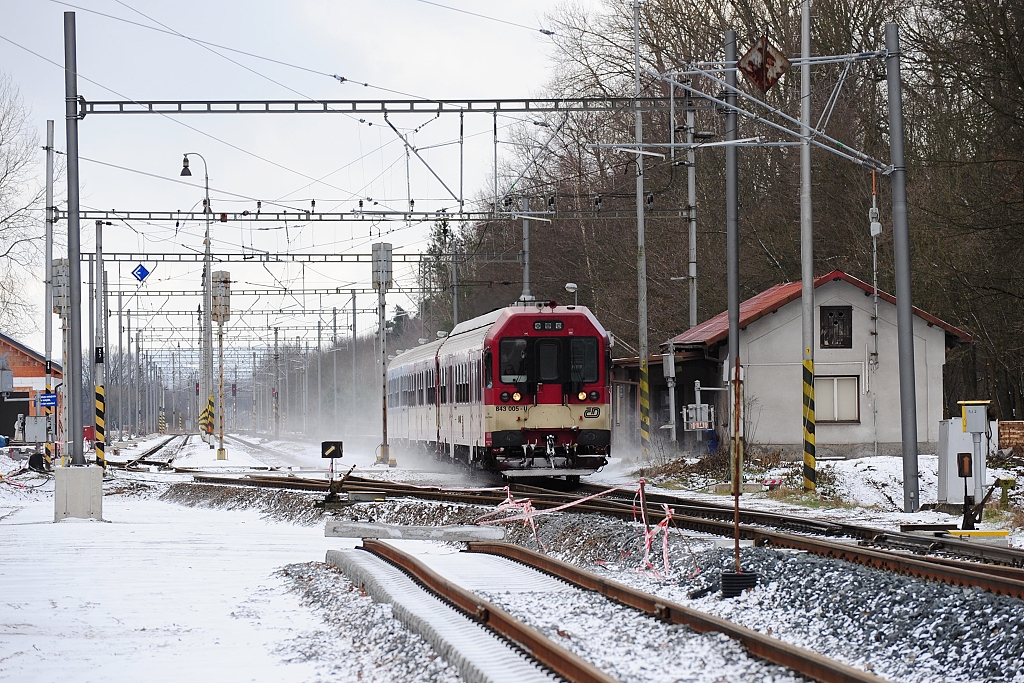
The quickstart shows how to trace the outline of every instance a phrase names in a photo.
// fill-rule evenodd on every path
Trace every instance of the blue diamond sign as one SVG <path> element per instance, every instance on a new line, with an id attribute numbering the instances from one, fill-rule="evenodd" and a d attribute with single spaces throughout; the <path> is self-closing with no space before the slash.
<path id="1" fill-rule="evenodd" d="M 132 271 L 132 275 L 141 283 L 150 273 L 141 263 Z"/>

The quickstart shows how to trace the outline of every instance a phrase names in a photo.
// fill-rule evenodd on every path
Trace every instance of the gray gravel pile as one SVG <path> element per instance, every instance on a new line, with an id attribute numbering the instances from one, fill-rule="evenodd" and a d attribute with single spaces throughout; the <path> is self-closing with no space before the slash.
<path id="1" fill-rule="evenodd" d="M 697 555 L 702 571 L 697 577 L 671 583 L 656 580 L 631 572 L 617 572 L 614 578 L 793 643 L 899 682 L 950 681 L 1024 681 L 1024 672 L 1019 671 L 1024 652 L 1024 602 L 971 588 L 967 589 L 912 578 L 801 552 L 753 548 L 742 550 L 742 568 L 760 573 L 759 587 L 734 600 L 723 600 L 718 594 L 722 569 L 732 570 L 732 553 L 728 550 L 710 550 Z"/>
<path id="2" fill-rule="evenodd" d="M 160 496 L 158 500 L 189 506 L 231 510 L 254 509 L 259 511 L 264 519 L 288 522 L 304 526 L 314 526 L 324 522 L 324 511 L 313 507 L 313 502 L 324 499 L 322 493 L 209 484 L 187 483 L 177 483 L 172 485 Z"/>
<path id="3" fill-rule="evenodd" d="M 310 660 L 322 664 L 319 680 L 341 681 L 433 683 L 460 683 L 463 678 L 426 641 L 409 631 L 393 618 L 390 605 L 376 602 L 349 582 L 339 570 L 326 564 L 310 562 L 289 565 L 276 572 L 290 583 L 290 588 L 301 596 L 303 604 L 311 607 L 321 615 L 326 625 L 324 630 L 306 634 L 281 644 L 277 653 L 289 660 Z"/>
<path id="4" fill-rule="evenodd" d="M 804 681 L 787 669 L 750 656 L 740 644 L 719 633 L 699 634 L 686 627 L 657 621 L 636 610 L 616 604 L 594 593 L 579 591 L 558 593 L 555 600 L 550 592 L 480 592 L 484 597 L 540 631 L 560 645 L 572 651 L 624 683 L 671 683 L 676 682 L 711 683 L 740 681 L 774 683 Z"/>

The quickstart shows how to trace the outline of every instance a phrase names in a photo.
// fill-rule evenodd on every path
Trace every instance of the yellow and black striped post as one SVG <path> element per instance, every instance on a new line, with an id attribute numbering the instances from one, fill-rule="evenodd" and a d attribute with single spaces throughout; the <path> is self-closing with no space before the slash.
<path id="1" fill-rule="evenodd" d="M 95 390 L 95 451 L 97 464 L 105 468 L 106 467 L 105 454 L 105 390 L 103 385 L 96 385 Z"/>
<path id="2" fill-rule="evenodd" d="M 162 435 L 166 433 L 166 417 L 164 412 L 160 412 L 158 418 L 158 433 Z"/>
<path id="3" fill-rule="evenodd" d="M 210 394 L 208 403 L 201 413 L 199 421 L 201 431 L 212 435 L 214 427 L 214 396 Z"/>
<path id="4" fill-rule="evenodd" d="M 646 462 L 650 456 L 650 446 L 651 442 L 650 429 L 650 409 L 649 376 L 648 362 L 646 358 L 641 358 L 640 365 L 639 393 L 640 415 L 641 453 L 643 461 Z"/>
<path id="5" fill-rule="evenodd" d="M 53 408 L 49 406 L 44 406 L 43 410 L 47 426 L 47 440 L 45 444 L 44 457 L 46 467 L 52 467 L 54 454 L 54 437 L 55 429 L 53 413 Z M 50 361 L 46 360 L 46 367 L 47 371 L 46 378 L 45 393 L 49 394 L 52 393 L 52 384 L 50 370 Z"/>
<path id="6" fill-rule="evenodd" d="M 803 363 L 803 462 L 803 471 L 804 489 L 810 491 L 816 491 L 815 421 L 814 386 L 814 368 L 812 359 L 804 358 Z"/>

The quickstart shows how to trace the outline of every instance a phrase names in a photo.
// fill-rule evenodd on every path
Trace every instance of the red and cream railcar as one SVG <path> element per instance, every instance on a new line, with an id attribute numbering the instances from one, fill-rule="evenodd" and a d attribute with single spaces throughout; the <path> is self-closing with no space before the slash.
<path id="1" fill-rule="evenodd" d="M 610 447 L 610 336 L 586 307 L 532 303 L 500 309 L 457 325 L 448 336 L 397 355 L 388 366 L 388 436 L 400 443 L 424 446 L 440 456 L 511 476 L 577 476 L 595 471 L 607 463 Z"/>

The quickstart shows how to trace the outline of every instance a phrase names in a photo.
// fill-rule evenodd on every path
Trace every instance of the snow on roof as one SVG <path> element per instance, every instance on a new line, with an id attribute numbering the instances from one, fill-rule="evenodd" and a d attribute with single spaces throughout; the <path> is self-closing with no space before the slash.
<path id="1" fill-rule="evenodd" d="M 740 306 L 740 328 L 745 327 L 762 317 L 774 312 L 789 303 L 801 297 L 801 282 L 797 281 L 776 285 L 742 302 Z M 727 339 L 729 329 L 728 312 L 726 311 L 670 339 L 672 343 L 679 345 L 700 345 L 711 346 Z M 964 342 L 973 340 L 970 334 L 916 307 L 912 307 L 914 314 L 932 324 L 944 329 L 948 335 L 952 336 Z M 842 280 L 867 292 L 873 292 L 872 285 L 842 271 L 835 270 L 827 274 L 815 278 L 814 287 L 816 288 L 828 282 Z M 895 305 L 896 297 L 879 289 L 879 298 Z"/>

